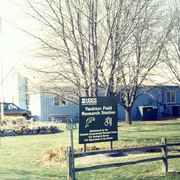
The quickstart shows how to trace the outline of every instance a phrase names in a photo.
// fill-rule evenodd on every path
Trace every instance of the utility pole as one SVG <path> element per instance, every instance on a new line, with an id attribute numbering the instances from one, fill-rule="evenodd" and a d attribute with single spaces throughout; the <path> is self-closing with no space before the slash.
<path id="1" fill-rule="evenodd" d="M 0 33 L 1 37 L 0 35 L 1 39 L 1 50 L 0 48 L 1 52 L 1 118 L 5 117 L 4 116 L 4 112 L 3 101 L 3 43 L 2 28 L 2 17 L 0 17 Z"/>

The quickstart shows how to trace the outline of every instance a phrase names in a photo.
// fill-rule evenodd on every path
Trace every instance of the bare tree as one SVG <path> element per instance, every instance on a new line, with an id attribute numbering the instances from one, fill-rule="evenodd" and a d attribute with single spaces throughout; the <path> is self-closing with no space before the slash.
<path id="1" fill-rule="evenodd" d="M 158 85 L 154 83 L 149 84 L 152 79 L 151 75 L 151 71 L 160 63 L 159 58 L 162 50 L 167 40 L 167 38 L 172 29 L 171 21 L 166 22 L 164 19 L 165 14 L 162 13 L 163 7 L 160 1 L 156 2 L 148 1 L 133 1 L 131 5 L 121 0 L 121 4 L 119 4 L 119 12 L 116 19 L 116 24 L 113 28 L 109 33 L 111 33 L 110 40 L 110 52 L 111 56 L 107 63 L 110 68 L 109 71 L 110 73 L 105 76 L 109 78 L 104 78 L 101 84 L 106 91 L 107 96 L 111 94 L 116 95 L 123 94 L 124 100 L 119 100 L 119 104 L 125 108 L 126 118 L 127 123 L 131 124 L 131 109 L 133 105 L 135 100 L 142 94 L 146 92 L 152 88 L 152 85 Z M 101 69 L 102 75 L 107 70 Z M 137 92 L 141 87 L 141 92 Z M 110 17 L 107 15 L 108 22 Z"/>
<path id="2" fill-rule="evenodd" d="M 68 94 L 68 100 L 77 104 L 78 97 L 83 96 L 98 96 L 101 92 L 106 96 L 117 95 L 123 92 L 125 96 L 125 102 L 119 101 L 119 104 L 125 108 L 126 116 L 126 122 L 131 124 L 131 109 L 134 102 L 140 94 L 137 95 L 138 88 L 143 86 L 148 78 L 150 71 L 157 65 L 160 54 L 170 30 L 168 24 L 164 25 L 161 2 L 160 1 L 138 0 L 122 0 L 118 1 L 112 0 L 105 0 L 101 1 L 95 0 L 45 0 L 41 1 L 37 0 L 23 0 L 23 5 L 18 2 L 14 2 L 28 18 L 32 18 L 35 25 L 32 30 L 21 26 L 20 29 L 35 39 L 32 46 L 26 49 L 26 57 L 28 54 L 28 60 L 23 63 L 28 69 L 32 71 L 38 82 L 34 84 L 35 89 L 50 94 L 58 94 L 64 98 L 63 93 Z M 144 88 L 141 94 L 149 89 Z M 22 55 L 21 59 L 25 58 Z"/>
<path id="3" fill-rule="evenodd" d="M 173 20 L 172 27 L 173 28 L 169 36 L 168 43 L 167 41 L 166 45 L 163 50 L 163 59 L 166 64 L 169 71 L 170 72 L 166 73 L 167 78 L 171 80 L 172 83 L 179 86 L 180 82 L 180 16 L 179 18 L 180 12 L 179 5 L 179 1 L 175 0 L 169 2 L 170 4 L 168 11 L 169 13 L 169 17 Z"/>
<path id="4" fill-rule="evenodd" d="M 120 100 L 119 104 L 120 104 L 125 108 L 126 118 L 127 123 L 131 124 L 131 109 L 133 105 L 135 100 L 142 94 L 148 91 L 152 86 L 150 85 L 158 85 L 154 83 L 156 82 L 150 84 L 150 82 L 153 78 L 151 72 L 159 63 L 159 59 L 162 49 L 165 44 L 172 27 L 170 22 L 166 25 L 165 25 L 163 13 L 162 12 L 163 8 L 160 1 L 155 3 L 148 2 L 144 3 L 140 2 L 131 12 L 138 12 L 134 17 L 132 22 L 128 30 L 130 31 L 130 35 L 125 47 L 123 46 L 119 47 L 121 50 L 117 57 L 119 60 L 117 80 L 117 84 L 120 88 L 116 90 L 116 94 L 123 91 L 124 95 L 124 101 Z M 141 91 L 137 92 L 141 87 Z"/>

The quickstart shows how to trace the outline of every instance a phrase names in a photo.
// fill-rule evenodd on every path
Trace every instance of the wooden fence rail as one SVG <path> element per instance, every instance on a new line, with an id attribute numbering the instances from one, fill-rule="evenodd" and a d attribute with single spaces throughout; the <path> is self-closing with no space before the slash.
<path id="1" fill-rule="evenodd" d="M 116 167 L 127 165 L 149 162 L 155 161 L 162 160 L 162 168 L 164 172 L 167 172 L 168 170 L 168 161 L 166 160 L 173 158 L 180 158 L 180 154 L 176 155 L 167 155 L 167 147 L 170 146 L 180 146 L 180 142 L 176 143 L 167 143 L 167 142 L 166 138 L 162 138 L 161 141 L 161 145 L 157 145 L 140 147 L 132 148 L 120 149 L 106 150 L 96 151 L 86 152 L 82 152 L 74 153 L 74 158 L 89 156 L 100 154 L 108 154 L 124 152 L 141 151 L 151 149 L 156 149 L 161 148 L 162 150 L 162 156 L 158 157 L 145 159 L 133 161 L 131 161 L 119 163 L 106 164 L 98 165 L 87 167 L 75 168 L 74 170 L 75 172 L 86 171 L 92 170 L 105 168 Z M 66 153 L 67 161 L 67 178 L 72 178 L 72 160 L 71 147 L 67 147 Z"/>

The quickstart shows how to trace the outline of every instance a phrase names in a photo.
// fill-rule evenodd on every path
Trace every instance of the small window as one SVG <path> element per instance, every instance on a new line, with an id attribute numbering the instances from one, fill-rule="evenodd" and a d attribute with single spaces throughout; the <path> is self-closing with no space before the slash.
<path id="1" fill-rule="evenodd" d="M 64 106 L 66 106 L 66 102 L 62 96 L 61 97 L 58 95 L 54 95 L 54 99 L 53 103 L 55 107 Z"/>
<path id="2" fill-rule="evenodd" d="M 18 110 L 18 107 L 12 104 L 9 104 L 8 106 L 8 110 Z"/>
<path id="3" fill-rule="evenodd" d="M 167 103 L 175 103 L 176 102 L 175 97 L 175 92 L 172 91 L 168 91 L 167 94 L 166 98 L 168 99 L 166 99 Z"/>
<path id="4" fill-rule="evenodd" d="M 126 99 L 125 92 L 123 91 L 121 92 L 120 93 L 120 103 L 121 101 L 124 105 L 126 103 Z"/>

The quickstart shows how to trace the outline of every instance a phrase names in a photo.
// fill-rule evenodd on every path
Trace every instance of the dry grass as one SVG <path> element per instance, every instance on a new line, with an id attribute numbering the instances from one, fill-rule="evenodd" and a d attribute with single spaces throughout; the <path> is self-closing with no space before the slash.
<path id="1" fill-rule="evenodd" d="M 64 166 L 64 164 L 66 161 L 66 147 L 57 146 L 55 147 L 49 148 L 44 151 L 40 154 L 40 158 L 39 158 L 38 162 L 44 166 L 53 167 L 60 166 L 60 167 Z"/>
<path id="2" fill-rule="evenodd" d="M 131 144 L 129 144 L 122 140 L 120 141 L 121 145 L 120 149 L 121 148 L 128 148 L 139 147 L 140 146 L 137 140 L 138 139 L 133 139 Z"/>
<path id="3" fill-rule="evenodd" d="M 2 119 L 1 120 L 1 127 L 4 129 L 12 129 L 16 127 L 23 127 L 21 126 L 25 127 L 32 126 L 32 125 L 36 125 L 36 122 L 30 120 L 26 120 L 24 117 L 20 116 L 7 116 Z"/>
<path id="4" fill-rule="evenodd" d="M 55 147 L 48 148 L 40 154 L 40 158 L 38 160 L 39 163 L 44 166 L 53 167 L 64 167 L 66 163 L 66 147 L 59 146 L 55 146 Z M 87 151 L 104 150 L 109 148 L 108 147 L 102 146 L 103 147 L 91 146 L 87 146 L 86 148 L 86 152 Z M 82 152 L 83 150 L 83 148 L 76 148 L 75 147 L 74 152 Z"/>
<path id="5" fill-rule="evenodd" d="M 65 166 L 66 162 L 66 147 L 59 146 L 55 146 L 55 147 L 48 148 L 44 151 L 42 152 L 38 161 L 41 164 L 45 166 L 51 167 L 55 167 L 59 166 L 61 167 Z M 114 147 L 114 149 L 121 148 L 126 148 L 141 147 L 135 138 L 130 145 L 125 142 L 121 141 L 121 146 L 119 147 Z M 86 151 L 106 150 L 110 147 L 101 145 L 102 146 L 86 146 Z M 83 152 L 83 148 L 76 148 L 75 147 L 74 152 Z M 90 155 L 89 158 L 91 158 Z"/>
<path id="6" fill-rule="evenodd" d="M 25 128 L 23 127 L 36 126 L 45 126 L 56 125 L 50 122 L 35 122 L 32 120 L 27 120 L 22 116 L 5 116 L 2 120 L 0 117 L 1 126 L 1 130 L 4 129 L 4 130 L 7 129 L 16 129 L 21 127 Z"/>
<path id="7" fill-rule="evenodd" d="M 55 147 L 48 148 L 40 154 L 40 157 L 38 161 L 41 165 L 51 167 L 65 167 L 66 165 L 66 147 L 58 146 L 53 146 Z M 123 148 L 131 148 L 136 147 L 147 146 L 146 141 L 146 139 L 144 140 L 143 145 L 138 143 L 137 139 L 133 139 L 131 144 L 127 144 L 125 141 L 121 141 L 121 146 L 119 147 L 114 147 L 114 149 Z M 88 146 L 86 147 L 86 151 L 106 150 L 110 147 L 101 145 L 100 147 L 96 146 Z M 148 149 L 144 151 L 133 152 L 133 154 L 146 153 L 156 153 L 161 152 L 161 148 L 157 148 L 155 149 Z M 83 152 L 83 148 L 76 148 L 75 147 L 74 152 Z M 175 149 L 170 147 L 168 147 L 168 151 L 175 151 Z M 91 156 L 88 157 L 91 158 Z"/>

